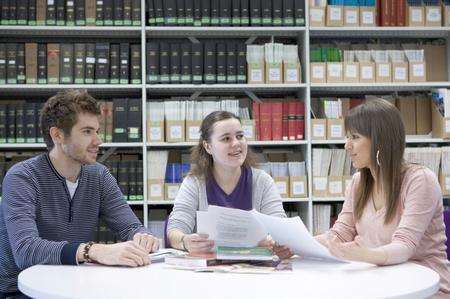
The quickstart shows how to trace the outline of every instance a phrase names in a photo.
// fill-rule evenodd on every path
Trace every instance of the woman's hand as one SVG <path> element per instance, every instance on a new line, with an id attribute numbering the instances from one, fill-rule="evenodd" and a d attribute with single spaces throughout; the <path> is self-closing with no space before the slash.
<path id="1" fill-rule="evenodd" d="M 210 237 L 206 234 L 188 234 L 184 236 L 182 240 L 184 248 L 190 253 L 210 253 L 212 249 L 214 246 L 214 241 L 207 238 Z"/>

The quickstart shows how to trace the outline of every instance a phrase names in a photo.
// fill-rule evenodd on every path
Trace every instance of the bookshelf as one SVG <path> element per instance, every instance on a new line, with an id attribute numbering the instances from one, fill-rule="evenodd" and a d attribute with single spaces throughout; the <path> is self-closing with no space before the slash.
<path id="1" fill-rule="evenodd" d="M 174 205 L 172 200 L 148 200 L 147 195 L 147 151 L 164 149 L 179 150 L 186 150 L 196 144 L 195 142 L 182 142 L 176 143 L 162 142 L 150 143 L 147 139 L 146 108 L 147 102 L 158 96 L 190 96 L 193 100 L 201 94 L 216 95 L 232 95 L 247 96 L 251 98 L 263 98 L 267 95 L 276 95 L 281 97 L 294 94 L 299 99 L 303 99 L 305 104 L 305 140 L 287 141 L 248 141 L 251 147 L 274 148 L 280 147 L 303 152 L 306 163 L 308 182 L 308 198 L 282 198 L 285 204 L 297 204 L 307 216 L 306 226 L 312 231 L 313 225 L 313 203 L 324 203 L 343 202 L 344 197 L 313 197 L 312 192 L 312 149 L 317 146 L 331 146 L 343 148 L 344 140 L 312 140 L 311 135 L 311 98 L 317 96 L 327 96 L 414 91 L 424 91 L 439 87 L 450 88 L 450 77 L 447 81 L 439 82 L 407 83 L 310 83 L 310 60 L 309 53 L 311 40 L 317 38 L 343 39 L 350 38 L 445 38 L 447 42 L 447 58 L 449 58 L 450 27 L 309 27 L 309 1 L 305 0 L 305 27 L 280 26 L 254 27 L 224 27 L 146 26 L 145 0 L 141 0 L 141 26 L 0 26 L 0 35 L 3 39 L 16 40 L 31 39 L 35 41 L 63 38 L 78 39 L 91 43 L 99 39 L 111 41 L 131 40 L 141 45 L 141 84 L 49 84 L 45 85 L 9 84 L 0 85 L 0 96 L 4 98 L 16 96 L 26 97 L 41 96 L 47 97 L 62 89 L 86 89 L 95 96 L 142 97 L 142 142 L 132 143 L 106 143 L 101 146 L 109 151 L 116 149 L 130 149 L 142 151 L 144 201 L 127 201 L 133 207 L 142 207 L 144 224 L 148 225 L 150 209 Z M 154 39 L 179 39 L 181 38 L 194 42 L 199 38 L 244 38 L 249 45 L 260 37 L 271 40 L 287 38 L 296 40 L 299 47 L 299 53 L 303 83 L 297 84 L 148 84 L 146 78 L 146 43 Z M 450 140 L 413 135 L 407 137 L 407 144 L 429 144 L 450 145 Z M 0 150 L 29 149 L 45 150 L 45 145 L 40 143 L 22 143 L 20 144 L 0 144 Z"/>

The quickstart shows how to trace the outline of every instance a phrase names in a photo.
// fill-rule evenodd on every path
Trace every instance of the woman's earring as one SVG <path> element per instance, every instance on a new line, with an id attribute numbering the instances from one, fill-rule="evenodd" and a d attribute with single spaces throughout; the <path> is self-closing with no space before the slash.
<path id="1" fill-rule="evenodd" d="M 376 158 L 376 159 L 378 166 L 382 166 L 381 165 L 379 158 L 380 151 L 378 150 L 377 149 Z"/>

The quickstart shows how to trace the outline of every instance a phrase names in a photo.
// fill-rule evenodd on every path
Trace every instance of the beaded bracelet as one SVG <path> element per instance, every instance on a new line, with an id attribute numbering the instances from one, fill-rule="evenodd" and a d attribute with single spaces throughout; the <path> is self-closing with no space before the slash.
<path id="1" fill-rule="evenodd" d="M 95 242 L 91 241 L 86 244 L 85 245 L 83 251 L 83 257 L 86 263 L 87 262 L 91 263 L 94 261 L 90 258 L 89 253 L 89 251 L 92 246 L 94 243 Z"/>

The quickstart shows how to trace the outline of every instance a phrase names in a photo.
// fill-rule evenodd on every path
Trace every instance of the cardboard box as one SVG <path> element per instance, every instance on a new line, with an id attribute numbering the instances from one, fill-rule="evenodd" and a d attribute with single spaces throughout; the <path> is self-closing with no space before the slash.
<path id="1" fill-rule="evenodd" d="M 256 140 L 255 121 L 252 119 L 243 119 L 241 120 L 243 131 L 244 131 L 244 135 L 247 141 L 251 141 Z"/>
<path id="2" fill-rule="evenodd" d="M 339 5 L 328 5 L 326 11 L 326 25 L 329 27 L 342 27 L 344 22 L 344 19 L 343 6 Z"/>
<path id="3" fill-rule="evenodd" d="M 341 140 L 344 139 L 345 134 L 344 125 L 344 120 L 342 119 L 327 119 L 327 139 L 337 140 Z"/>
<path id="4" fill-rule="evenodd" d="M 359 22 L 361 27 L 375 27 L 376 25 L 376 7 L 374 6 L 360 6 L 360 14 L 359 12 L 360 18 L 360 22 Z"/>
<path id="5" fill-rule="evenodd" d="M 426 82 L 427 75 L 426 74 L 426 63 L 424 62 L 409 62 L 409 81 L 412 82 Z"/>
<path id="6" fill-rule="evenodd" d="M 423 6 L 408 6 L 407 4 L 406 19 L 406 26 L 413 27 L 421 27 L 425 26 L 425 10 Z"/>
<path id="7" fill-rule="evenodd" d="M 389 63 L 376 63 L 376 81 L 377 83 L 381 83 L 392 82 L 391 71 L 391 64 Z"/>
<path id="8" fill-rule="evenodd" d="M 283 73 L 284 83 L 293 84 L 297 83 L 301 83 L 301 71 L 300 62 L 294 63 L 283 62 Z"/>
<path id="9" fill-rule="evenodd" d="M 186 141 L 190 142 L 194 142 L 199 140 L 200 138 L 200 128 L 202 121 L 190 121 L 186 120 Z"/>
<path id="10" fill-rule="evenodd" d="M 177 194 L 179 189 L 180 189 L 181 184 L 177 183 L 165 183 L 165 200 L 175 200 Z"/>
<path id="11" fill-rule="evenodd" d="M 359 11 L 359 7 L 357 6 L 344 6 L 344 19 L 343 26 L 350 27 L 358 27 L 360 23 Z"/>
<path id="12" fill-rule="evenodd" d="M 324 27 L 325 25 L 325 7 L 310 7 L 309 12 L 310 12 L 310 16 L 309 23 L 310 27 Z"/>
<path id="13" fill-rule="evenodd" d="M 445 139 L 450 138 L 450 118 L 444 118 L 438 110 L 438 109 L 435 104 L 431 104 L 432 120 L 432 137 L 435 138 L 443 138 Z"/>
<path id="14" fill-rule="evenodd" d="M 441 172 L 440 171 L 439 179 L 442 191 L 442 194 L 445 196 L 450 195 L 450 174 L 445 174 Z"/>
<path id="15" fill-rule="evenodd" d="M 375 63 L 373 62 L 359 62 L 360 72 L 359 70 L 360 76 L 360 80 L 358 80 L 362 83 L 374 83 L 375 81 Z"/>
<path id="16" fill-rule="evenodd" d="M 165 133 L 167 142 L 184 142 L 185 140 L 185 122 L 184 120 L 182 121 L 166 121 L 166 129 Z"/>
<path id="17" fill-rule="evenodd" d="M 150 200 L 164 200 L 165 196 L 164 179 L 147 179 L 147 199 Z"/>
<path id="18" fill-rule="evenodd" d="M 305 176 L 291 176 L 289 179 L 289 187 L 290 185 L 289 192 L 289 196 L 292 198 L 304 198 L 308 197 L 307 186 L 307 177 Z"/>
<path id="19" fill-rule="evenodd" d="M 359 69 L 359 63 L 357 62 L 343 62 L 343 81 L 347 83 L 355 83 L 359 82 L 360 78 Z"/>
<path id="20" fill-rule="evenodd" d="M 339 197 L 343 196 L 344 193 L 343 180 L 342 176 L 329 176 L 328 179 L 328 196 L 333 197 Z"/>
<path id="21" fill-rule="evenodd" d="M 155 121 L 147 120 L 147 141 L 150 142 L 164 142 L 165 137 L 164 126 L 164 121 Z"/>
<path id="22" fill-rule="evenodd" d="M 276 185 L 281 197 L 283 198 L 287 198 L 289 195 L 289 177 L 274 177 L 275 185 Z"/>
<path id="23" fill-rule="evenodd" d="M 264 81 L 268 84 L 279 84 L 283 83 L 283 72 L 282 63 L 267 63 L 266 61 L 266 81 Z"/>
<path id="24" fill-rule="evenodd" d="M 446 54 L 447 50 L 445 45 L 439 45 L 427 44 L 419 46 L 424 49 L 425 58 L 426 64 L 426 82 L 436 82 L 447 81 L 448 72 L 447 71 L 447 56 Z"/>
<path id="25" fill-rule="evenodd" d="M 439 6 L 425 6 L 425 26 L 428 27 L 438 27 L 442 26 L 442 16 L 441 7 Z"/>
<path id="26" fill-rule="evenodd" d="M 310 69 L 311 73 L 310 75 L 311 79 L 311 83 L 325 83 L 327 82 L 326 71 L 326 63 L 320 62 L 313 62 L 315 63 L 310 63 Z"/>
<path id="27" fill-rule="evenodd" d="M 397 98 L 397 107 L 399 110 L 403 120 L 405 128 L 405 134 L 408 135 L 415 135 L 416 133 L 416 108 L 415 99 L 411 96 L 402 96 Z"/>
<path id="28" fill-rule="evenodd" d="M 339 83 L 343 82 L 343 67 L 341 62 L 327 62 L 327 83 Z"/>
<path id="29" fill-rule="evenodd" d="M 248 74 L 248 83 L 251 84 L 264 84 L 265 82 L 265 64 L 263 60 L 262 62 L 258 62 L 250 63 L 247 64 Z"/>
<path id="30" fill-rule="evenodd" d="M 326 140 L 327 119 L 311 119 L 311 135 L 313 140 Z"/>
<path id="31" fill-rule="evenodd" d="M 392 62 L 392 82 L 409 82 L 409 70 L 408 63 L 406 62 Z"/>
<path id="32" fill-rule="evenodd" d="M 429 134 L 432 130 L 431 111 L 431 100 L 428 96 L 425 96 L 421 97 L 416 97 L 415 101 L 416 107 L 416 133 L 419 135 L 425 135 Z"/>
<path id="33" fill-rule="evenodd" d="M 328 177 L 313 177 L 313 196 L 318 197 L 326 197 L 328 194 Z"/>
<path id="34" fill-rule="evenodd" d="M 443 13 L 444 11 L 443 20 L 443 26 L 447 27 L 450 26 L 450 6 L 443 5 Z"/>

